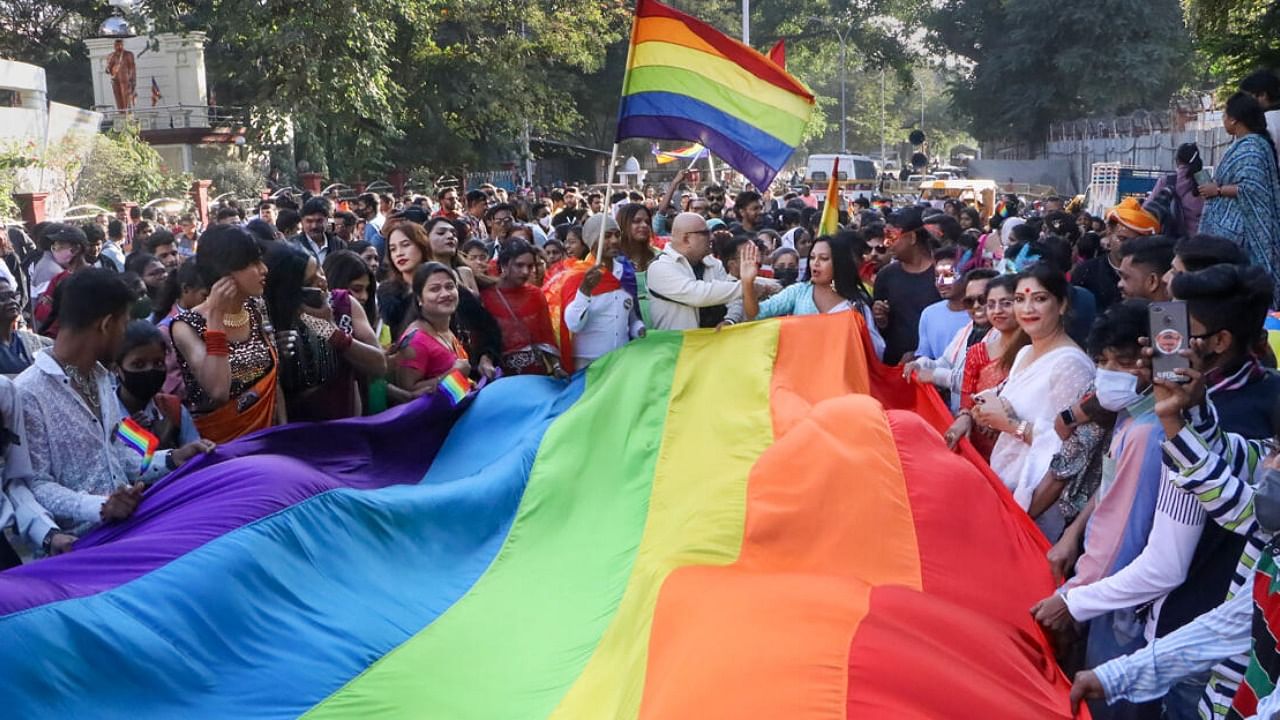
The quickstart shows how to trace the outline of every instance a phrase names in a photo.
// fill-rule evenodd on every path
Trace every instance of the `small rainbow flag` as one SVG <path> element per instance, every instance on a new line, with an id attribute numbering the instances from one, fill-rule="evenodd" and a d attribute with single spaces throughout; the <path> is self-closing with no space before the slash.
<path id="1" fill-rule="evenodd" d="M 473 389 L 473 384 L 471 380 L 460 372 L 459 370 L 455 369 L 440 382 L 439 389 L 449 397 L 452 404 L 456 406 Z"/>
<path id="2" fill-rule="evenodd" d="M 675 150 L 667 151 L 660 150 L 658 145 L 655 143 L 651 145 L 651 153 L 655 156 L 656 160 L 659 165 L 667 164 L 679 160 L 693 160 L 703 158 L 707 153 L 706 148 L 697 143 L 680 148 Z"/>
<path id="3" fill-rule="evenodd" d="M 117 427 L 116 436 L 123 443 L 136 451 L 141 457 L 141 469 L 145 471 L 150 466 L 159 443 L 159 439 L 131 418 L 126 418 Z"/>
<path id="4" fill-rule="evenodd" d="M 617 141 L 637 137 L 697 142 L 719 156 L 760 190 L 768 187 L 799 145 L 815 103 L 812 93 L 774 61 L 750 47 L 727 36 L 706 23 L 654 0 L 638 0 L 620 103 Z"/>
<path id="5" fill-rule="evenodd" d="M 835 235 L 839 231 L 838 218 L 840 199 L 838 177 L 839 157 L 836 156 L 831 172 L 818 231 L 819 236 Z"/>

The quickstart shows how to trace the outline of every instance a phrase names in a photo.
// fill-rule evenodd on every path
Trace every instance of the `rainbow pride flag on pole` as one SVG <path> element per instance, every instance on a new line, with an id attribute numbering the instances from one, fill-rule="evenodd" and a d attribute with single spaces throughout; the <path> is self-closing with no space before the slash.
<path id="1" fill-rule="evenodd" d="M 768 57 L 699 20 L 653 0 L 638 0 L 622 93 L 616 141 L 638 137 L 697 142 L 714 152 L 759 189 L 767 189 L 798 146 L 815 103 L 811 91 Z"/>
<path id="2" fill-rule="evenodd" d="M 456 406 L 441 392 L 371 418 L 281 427 L 217 448 L 154 485 L 130 520 L 94 529 L 70 553 L 0 573 L 0 707 L 13 718 L 477 718 L 788 718 L 955 718 L 1068 720 L 1068 684 L 1027 608 L 1053 590 L 1043 537 L 972 450 L 951 454 L 938 433 L 950 417 L 935 392 L 874 361 L 858 312 L 741 324 L 717 331 L 655 332 L 597 361 L 568 381 L 529 377 L 502 378 Z"/>
<path id="3" fill-rule="evenodd" d="M 141 458 L 141 470 L 145 471 L 151 464 L 159 444 L 158 438 L 143 427 L 130 417 L 122 421 L 117 427 L 115 435 L 118 440 L 138 453 Z"/>
<path id="4" fill-rule="evenodd" d="M 661 150 L 657 144 L 653 143 L 651 146 L 651 153 L 655 156 L 656 160 L 659 165 L 667 164 L 679 160 L 688 160 L 692 161 L 704 157 L 707 153 L 706 148 L 697 143 L 673 150 L 667 151 Z"/>

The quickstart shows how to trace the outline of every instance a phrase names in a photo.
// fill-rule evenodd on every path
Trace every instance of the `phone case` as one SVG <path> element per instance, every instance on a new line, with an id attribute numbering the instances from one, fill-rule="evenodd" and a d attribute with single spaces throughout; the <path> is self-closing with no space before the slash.
<path id="1" fill-rule="evenodd" d="M 1153 352 L 1152 361 L 1152 369 L 1154 378 L 1177 382 L 1185 382 L 1186 378 L 1173 371 L 1180 368 L 1185 369 L 1190 368 L 1190 360 L 1180 353 L 1189 347 L 1190 335 L 1187 311 L 1185 303 L 1178 301 L 1152 303 L 1149 307 L 1149 336 Z"/>

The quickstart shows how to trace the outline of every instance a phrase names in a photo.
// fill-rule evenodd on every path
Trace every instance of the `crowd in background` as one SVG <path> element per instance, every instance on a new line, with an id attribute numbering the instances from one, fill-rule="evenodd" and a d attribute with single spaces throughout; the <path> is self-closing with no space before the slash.
<path id="1" fill-rule="evenodd" d="M 1270 692 L 1280 670 L 1272 622 L 1280 601 L 1272 592 L 1280 478 L 1271 481 L 1280 384 L 1267 330 L 1280 288 L 1280 176 L 1268 111 L 1280 98 L 1275 76 L 1258 75 L 1227 103 L 1224 124 L 1236 140 L 1209 177 L 1193 144 L 1178 148 L 1177 167 L 1147 198 L 1126 198 L 1099 218 L 1082 211 L 1080 199 L 1003 197 L 988 213 L 960 199 L 893 206 L 883 198 L 859 197 L 840 211 L 838 231 L 819 233 L 822 209 L 807 190 L 770 192 L 688 184 L 683 171 L 665 188 L 598 193 L 569 186 L 545 189 L 443 188 L 431 197 L 285 195 L 247 207 L 227 202 L 203 229 L 189 216 L 171 222 L 146 211 L 9 233 L 0 268 L 0 391 L 5 492 L 0 498 L 0 568 L 68 551 L 87 529 L 129 517 L 151 483 L 219 444 L 277 424 L 364 416 L 435 393 L 452 376 L 480 387 L 513 375 L 569 376 L 650 331 L 710 328 L 786 315 L 855 312 L 875 353 L 914 381 L 935 385 L 956 416 L 944 439 L 952 448 L 970 442 L 1053 546 L 1047 558 L 1062 587 L 1030 610 L 1057 642 L 1063 667 L 1078 671 L 1075 696 L 1095 700 L 1095 717 L 1141 717 L 1252 716 L 1280 703 Z M 1173 300 L 1186 303 L 1190 331 L 1179 349 L 1190 368 L 1153 378 L 1150 308 Z"/>

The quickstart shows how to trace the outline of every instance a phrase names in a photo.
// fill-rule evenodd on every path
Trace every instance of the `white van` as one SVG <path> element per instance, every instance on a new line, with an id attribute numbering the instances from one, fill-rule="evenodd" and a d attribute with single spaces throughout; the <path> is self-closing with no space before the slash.
<path id="1" fill-rule="evenodd" d="M 831 173 L 838 157 L 839 159 L 838 181 L 841 195 L 847 202 L 859 197 L 870 198 L 875 192 L 877 180 L 877 169 L 874 161 L 870 156 L 845 154 L 815 154 L 808 157 L 806 165 L 805 182 L 820 203 L 825 200 Z"/>

